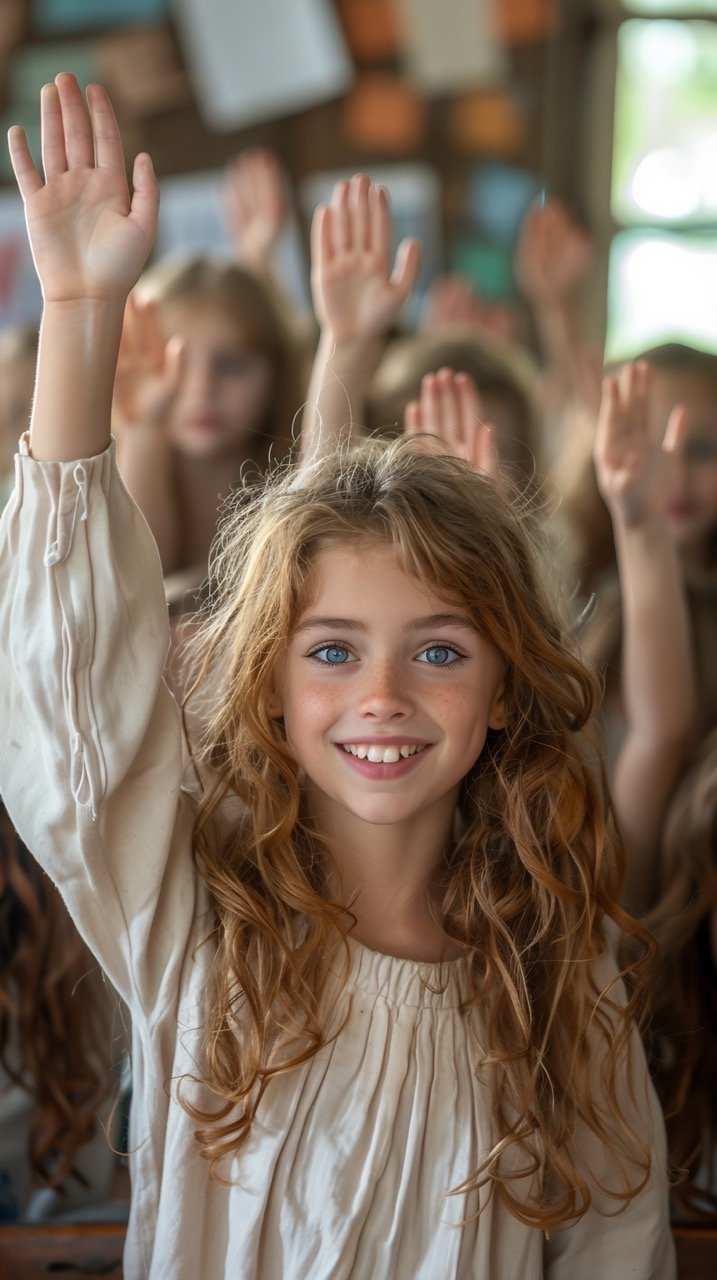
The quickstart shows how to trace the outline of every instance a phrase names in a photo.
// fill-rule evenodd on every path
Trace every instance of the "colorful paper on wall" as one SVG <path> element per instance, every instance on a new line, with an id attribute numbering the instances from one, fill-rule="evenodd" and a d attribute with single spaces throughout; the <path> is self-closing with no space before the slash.
<path id="1" fill-rule="evenodd" d="M 558 11 L 554 0 L 497 0 L 497 18 L 499 31 L 506 42 L 512 45 L 544 40 L 550 37 L 558 26 Z"/>
<path id="2" fill-rule="evenodd" d="M 512 248 L 528 208 L 539 194 L 541 184 L 535 175 L 523 169 L 499 163 L 487 163 L 475 167 L 471 173 L 468 189 L 468 201 L 470 217 L 476 227 L 496 244 Z"/>
<path id="3" fill-rule="evenodd" d="M 40 92 L 43 85 L 52 81 L 59 72 L 66 71 L 75 74 L 82 89 L 100 78 L 100 67 L 98 59 L 98 44 L 94 41 L 82 41 L 27 45 L 18 50 L 12 60 L 9 71 L 9 86 L 11 103 L 30 103 L 38 114 Z"/>
<path id="4" fill-rule="evenodd" d="M 509 157 L 519 155 L 526 143 L 527 125 L 525 113 L 513 97 L 506 93 L 487 92 L 468 95 L 450 104 L 448 119 L 448 129 L 454 144 L 462 150 L 475 155 L 488 154 Z"/>
<path id="5" fill-rule="evenodd" d="M 500 300 L 513 297 L 515 293 L 513 274 L 512 253 L 508 250 L 477 238 L 461 237 L 449 243 L 449 259 L 450 269 L 471 281 L 479 294 L 485 301 Z"/>
<path id="6" fill-rule="evenodd" d="M 41 314 L 42 298 L 39 283 L 30 252 L 21 197 L 14 192 L 0 193 L 0 324 L 4 327 L 20 323 L 37 322 Z"/>
<path id="7" fill-rule="evenodd" d="M 496 25 L 493 0 L 396 0 L 401 23 L 406 71 L 411 80 L 430 93 L 449 93 L 475 87 L 493 86 L 505 79 L 508 72 L 505 50 Z"/>
<path id="8" fill-rule="evenodd" d="M 185 58 L 203 119 L 212 129 L 229 131 L 306 109 L 343 94 L 351 85 L 354 73 L 336 11 L 326 0 L 237 0 L 176 0 L 175 16 Z"/>
<path id="9" fill-rule="evenodd" d="M 395 57 L 399 48 L 399 36 L 393 0 L 338 0 L 339 12 L 351 52 L 357 60 L 367 62 Z"/>
<path id="10" fill-rule="evenodd" d="M 117 33 L 102 39 L 98 51 L 101 81 L 107 86 L 116 108 L 126 118 L 140 119 L 153 114 L 187 105 L 193 100 L 185 71 L 180 65 L 175 46 L 167 27 L 159 26 Z"/>
<path id="11" fill-rule="evenodd" d="M 167 16 L 169 5 L 168 0 L 35 0 L 33 24 L 38 33 L 47 35 L 71 33 L 77 31 L 130 24 L 135 25 L 156 21 Z"/>
<path id="12" fill-rule="evenodd" d="M 376 74 L 362 76 L 346 100 L 344 107 L 344 132 L 346 139 L 351 145 L 380 153 L 386 153 L 404 156 L 416 154 L 423 142 L 427 110 L 426 101 L 397 76 Z"/>

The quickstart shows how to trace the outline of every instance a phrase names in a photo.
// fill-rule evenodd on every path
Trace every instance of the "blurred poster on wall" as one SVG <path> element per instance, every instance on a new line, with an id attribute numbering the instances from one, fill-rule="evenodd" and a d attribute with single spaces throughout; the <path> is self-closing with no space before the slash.
<path id="1" fill-rule="evenodd" d="M 228 131 L 303 110 L 343 94 L 353 81 L 354 70 L 333 3 L 323 0 L 174 0 L 174 10 L 179 37 L 202 117 L 209 126 L 219 131 Z"/>
<path id="2" fill-rule="evenodd" d="M 494 0 L 411 0 L 393 0 L 397 7 L 403 42 L 403 55 L 406 71 L 411 80 L 429 93 L 449 93 L 474 88 L 494 86 L 504 80 L 508 70 L 505 48 L 496 19 Z"/>
<path id="3" fill-rule="evenodd" d="M 420 277 L 402 319 L 409 326 L 416 325 L 429 282 L 443 269 L 442 247 L 441 181 L 438 173 L 429 166 L 415 163 L 378 165 L 365 168 L 370 180 L 387 188 L 390 197 L 394 230 L 394 248 L 405 237 L 417 237 L 421 242 L 422 252 Z M 300 202 L 306 218 L 310 220 L 317 205 L 329 203 L 335 182 L 353 177 L 353 170 L 315 173 L 304 180 L 300 187 Z"/>
<path id="4" fill-rule="evenodd" d="M 33 7 L 33 25 L 39 34 L 63 34 L 86 29 L 151 22 L 166 17 L 169 5 L 167 0 L 35 0 Z"/>
<path id="5" fill-rule="evenodd" d="M 0 197 L 0 327 L 4 328 L 15 324 L 39 321 L 42 304 L 41 291 L 29 247 L 22 202 L 15 192 L 1 192 Z"/>
<path id="6" fill-rule="evenodd" d="M 211 171 L 162 179 L 159 221 L 156 249 L 157 255 L 201 254 L 230 257 L 232 253 L 223 206 L 222 191 L 224 179 L 223 170 Z M 275 250 L 274 267 L 277 275 L 299 307 L 304 310 L 309 308 L 308 270 L 299 227 L 294 215 Z"/>

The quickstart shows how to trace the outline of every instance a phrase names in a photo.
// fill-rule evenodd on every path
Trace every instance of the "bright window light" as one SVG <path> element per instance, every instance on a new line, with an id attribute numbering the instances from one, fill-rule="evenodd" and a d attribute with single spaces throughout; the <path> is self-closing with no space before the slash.
<path id="1" fill-rule="evenodd" d="M 679 223 L 695 225 L 715 223 L 717 215 L 717 22 L 668 20 L 646 21 L 635 19 L 623 23 L 619 30 L 613 159 L 612 210 L 615 220 L 624 223 Z"/>
<path id="2" fill-rule="evenodd" d="M 616 234 L 611 246 L 608 281 L 608 326 L 605 358 L 610 361 L 624 359 L 652 346 L 669 341 L 680 341 L 717 352 L 717 233 L 684 235 L 630 230 Z"/>
<path id="3" fill-rule="evenodd" d="M 717 15 L 717 0 L 623 0 L 623 7 L 629 12 L 654 17 L 679 15 L 683 14 L 691 16 L 706 15 Z"/>

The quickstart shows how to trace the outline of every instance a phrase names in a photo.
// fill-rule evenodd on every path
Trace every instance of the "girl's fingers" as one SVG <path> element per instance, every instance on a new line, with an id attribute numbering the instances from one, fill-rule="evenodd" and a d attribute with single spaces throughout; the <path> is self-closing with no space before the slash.
<path id="1" fill-rule="evenodd" d="M 361 252 L 366 251 L 369 247 L 370 222 L 369 195 L 370 184 L 368 178 L 364 175 L 358 175 L 351 180 L 349 196 L 349 212 L 352 224 L 352 247 Z"/>
<path id="2" fill-rule="evenodd" d="M 477 426 L 482 427 L 482 406 L 478 391 L 472 378 L 463 372 L 455 375 L 455 387 L 457 395 L 460 424 L 460 435 L 464 441 L 470 441 L 476 430 Z"/>
<path id="3" fill-rule="evenodd" d="M 66 72 L 57 76 L 55 81 L 59 97 L 64 134 L 65 150 L 68 169 L 94 168 L 94 145 L 91 125 L 80 88 L 75 77 Z"/>
<path id="4" fill-rule="evenodd" d="M 420 409 L 422 424 L 422 430 L 427 433 L 434 434 L 441 437 L 445 434 L 442 429 L 441 408 L 437 376 L 430 373 L 422 378 L 421 389 Z"/>
<path id="5" fill-rule="evenodd" d="M 62 114 L 58 89 L 55 84 L 45 84 L 41 92 L 41 147 L 43 167 L 46 180 L 67 170 L 67 162 Z"/>
<path id="6" fill-rule="evenodd" d="M 24 130 L 19 126 L 13 126 L 8 133 L 8 145 L 12 166 L 22 199 L 26 201 L 43 187 L 43 183 L 33 161 L 29 148 Z"/>
<path id="7" fill-rule="evenodd" d="M 336 184 L 331 201 L 334 247 L 337 254 L 348 251 L 351 247 L 351 230 L 348 205 L 349 191 L 349 184 L 344 181 Z"/>
<path id="8" fill-rule="evenodd" d="M 662 445 L 663 453 L 673 454 L 681 447 L 690 424 L 690 417 L 689 412 L 683 405 L 675 405 L 670 413 Z"/>
<path id="9" fill-rule="evenodd" d="M 416 239 L 408 239 L 401 242 L 398 248 L 394 268 L 390 278 L 390 283 L 402 303 L 406 301 L 413 290 L 419 273 L 421 258 L 421 251 L 420 242 Z"/>
<path id="10" fill-rule="evenodd" d="M 311 258 L 312 270 L 316 270 L 329 265 L 334 256 L 333 225 L 333 213 L 330 207 L 320 205 L 315 208 L 311 226 Z"/>
<path id="11" fill-rule="evenodd" d="M 110 100 L 106 92 L 100 85 L 92 84 L 87 88 L 87 98 L 91 119 L 94 142 L 95 162 L 97 167 L 111 169 L 125 174 L 125 163 L 120 134 Z"/>
<path id="12" fill-rule="evenodd" d="M 462 432 L 461 409 L 456 377 L 452 369 L 444 368 L 439 371 L 436 378 L 437 391 L 439 402 L 439 426 L 436 433 L 455 444 L 462 444 L 466 442 Z"/>
<path id="13" fill-rule="evenodd" d="M 406 406 L 404 413 L 404 433 L 409 434 L 415 434 L 423 432 L 421 413 L 421 407 L 418 401 L 410 401 Z"/>
<path id="14" fill-rule="evenodd" d="M 390 208 L 388 194 L 385 188 L 371 184 L 369 188 L 369 228 L 370 248 L 377 261 L 380 271 L 388 277 L 390 266 L 391 236 L 391 227 Z"/>
<path id="15" fill-rule="evenodd" d="M 160 199 L 159 186 L 154 171 L 151 159 L 147 153 L 140 153 L 135 159 L 133 169 L 133 190 L 130 209 L 132 218 L 140 227 L 145 237 L 152 242 L 156 233 Z"/>
<path id="16" fill-rule="evenodd" d="M 475 435 L 474 446 L 471 460 L 476 469 L 497 482 L 500 478 L 500 465 L 495 430 L 490 423 L 481 422 Z"/>

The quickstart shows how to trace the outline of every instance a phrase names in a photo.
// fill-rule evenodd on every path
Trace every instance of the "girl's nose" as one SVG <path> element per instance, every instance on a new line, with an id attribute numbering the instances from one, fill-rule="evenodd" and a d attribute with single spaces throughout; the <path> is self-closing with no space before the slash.
<path id="1" fill-rule="evenodd" d="M 407 680 L 393 668 L 387 665 L 368 670 L 359 698 L 359 712 L 363 717 L 385 722 L 405 719 L 413 713 L 414 705 L 411 698 Z"/>

